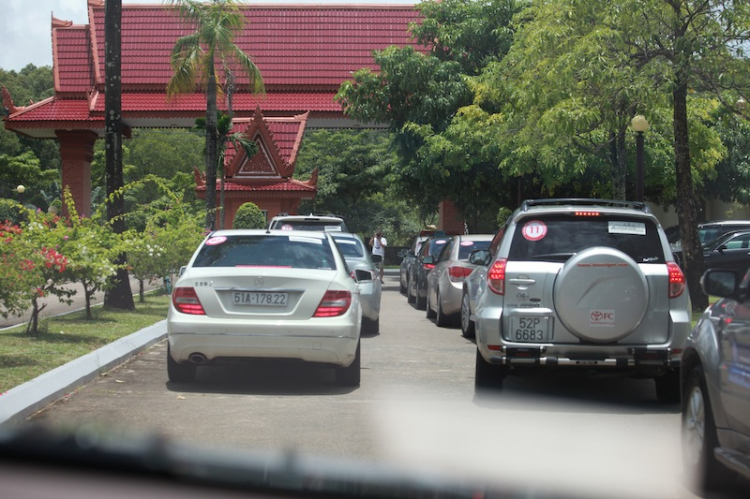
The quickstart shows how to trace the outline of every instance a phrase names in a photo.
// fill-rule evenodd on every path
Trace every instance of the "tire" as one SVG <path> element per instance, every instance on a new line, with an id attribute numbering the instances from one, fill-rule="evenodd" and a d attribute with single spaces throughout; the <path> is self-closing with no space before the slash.
<path id="1" fill-rule="evenodd" d="M 408 303 L 412 304 L 415 303 L 416 299 L 415 294 L 412 294 L 412 287 L 413 283 L 411 279 L 407 280 L 407 299 Z"/>
<path id="2" fill-rule="evenodd" d="M 690 373 L 685 384 L 683 397 L 681 425 L 682 429 L 682 454 L 686 475 L 694 479 L 693 487 L 698 491 L 710 490 L 731 484 L 735 477 L 734 473 L 717 461 L 714 455 L 714 450 L 719 444 L 708 392 L 706 388 L 705 376 L 701 366 L 696 366 Z"/>
<path id="3" fill-rule="evenodd" d="M 428 319 L 432 319 L 436 318 L 436 314 L 432 309 L 430 305 L 428 297 L 429 297 L 429 288 L 428 291 L 428 295 L 425 299 L 426 318 Z"/>
<path id="4" fill-rule="evenodd" d="M 507 375 L 507 366 L 491 364 L 485 361 L 478 349 L 476 351 L 475 376 L 475 390 L 501 389 L 503 384 L 504 379 Z"/>
<path id="5" fill-rule="evenodd" d="M 436 300 L 437 310 L 435 314 L 436 320 L 436 325 L 439 327 L 444 327 L 448 326 L 450 322 L 450 318 L 445 314 L 442 308 L 441 298 L 439 292 L 436 295 Z"/>
<path id="6" fill-rule="evenodd" d="M 167 368 L 168 378 L 170 382 L 179 383 L 190 383 L 195 381 L 196 371 L 196 366 L 188 363 L 177 363 L 172 357 L 170 348 L 168 343 L 167 360 Z"/>
<path id="7" fill-rule="evenodd" d="M 677 404 L 681 401 L 680 384 L 680 374 L 679 370 L 673 369 L 670 370 L 664 375 L 660 377 L 654 378 L 657 400 L 663 404 Z"/>
<path id="8" fill-rule="evenodd" d="M 375 335 L 379 334 L 379 316 L 378 319 L 372 320 L 363 317 L 362 328 L 362 333 L 369 335 Z"/>
<path id="9" fill-rule="evenodd" d="M 418 289 L 417 288 L 415 302 L 415 307 L 419 310 L 424 310 L 426 307 L 426 301 L 427 299 L 425 295 L 425 297 L 421 297 L 420 298 Z"/>
<path id="10" fill-rule="evenodd" d="M 400 278 L 399 283 L 399 291 L 402 295 L 407 293 L 407 288 L 404 284 Z"/>
<path id="11" fill-rule="evenodd" d="M 462 296 L 461 313 L 461 325 L 462 335 L 466 338 L 471 339 L 475 337 L 475 326 L 473 322 L 470 318 L 469 301 L 468 296 L 465 292 Z"/>
<path id="12" fill-rule="evenodd" d="M 337 383 L 342 386 L 352 387 L 356 387 L 360 385 L 360 369 L 361 363 L 360 342 L 358 342 L 354 361 L 349 366 L 345 367 L 336 366 L 335 371 L 335 378 Z"/>

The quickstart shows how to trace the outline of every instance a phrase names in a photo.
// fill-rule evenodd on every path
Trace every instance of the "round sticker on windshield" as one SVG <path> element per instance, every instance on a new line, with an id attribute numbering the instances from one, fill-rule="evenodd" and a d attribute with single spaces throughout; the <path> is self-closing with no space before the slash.
<path id="1" fill-rule="evenodd" d="M 289 224 L 282 225 L 281 230 L 289 231 L 287 230 L 293 230 L 293 226 Z"/>
<path id="2" fill-rule="evenodd" d="M 533 220 L 535 221 L 530 221 L 525 224 L 522 229 L 522 234 L 524 238 L 530 241 L 538 241 L 542 239 L 546 236 L 547 232 L 547 226 L 541 221 Z"/>
<path id="3" fill-rule="evenodd" d="M 222 243 L 226 241 L 228 237 L 222 236 L 217 236 L 211 238 L 207 240 L 205 244 L 208 245 L 217 245 Z"/>

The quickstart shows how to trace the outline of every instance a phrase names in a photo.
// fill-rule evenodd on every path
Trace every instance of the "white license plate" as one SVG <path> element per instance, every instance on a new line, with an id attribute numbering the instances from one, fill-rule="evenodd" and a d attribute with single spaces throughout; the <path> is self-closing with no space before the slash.
<path id="1" fill-rule="evenodd" d="M 511 316 L 510 321 L 510 340 L 516 342 L 536 343 L 552 341 L 549 317 L 537 316 Z"/>
<path id="2" fill-rule="evenodd" d="M 287 305 L 287 293 L 269 292 L 234 292 L 233 301 L 234 305 L 249 306 L 275 306 L 282 307 Z"/>

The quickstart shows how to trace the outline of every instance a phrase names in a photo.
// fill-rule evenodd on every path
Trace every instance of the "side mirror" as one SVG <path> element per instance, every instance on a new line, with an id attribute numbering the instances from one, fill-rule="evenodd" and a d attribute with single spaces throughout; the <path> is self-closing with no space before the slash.
<path id="1" fill-rule="evenodd" d="M 732 297 L 736 297 L 738 291 L 737 287 L 738 283 L 738 277 L 736 273 L 732 271 L 715 269 L 708 269 L 703 275 L 701 279 L 701 286 L 705 294 L 716 296 L 723 298 Z"/>
<path id="2" fill-rule="evenodd" d="M 182 266 L 179 270 L 178 275 L 178 277 L 181 277 L 184 273 L 186 269 L 186 266 Z"/>
<path id="3" fill-rule="evenodd" d="M 372 272 L 368 270 L 360 269 L 356 269 L 354 273 L 355 281 L 358 282 L 369 282 L 375 280 Z"/>
<path id="4" fill-rule="evenodd" d="M 489 265 L 491 257 L 489 250 L 484 249 L 480 250 L 474 250 L 470 255 L 468 260 L 470 264 L 481 266 L 485 266 Z"/>

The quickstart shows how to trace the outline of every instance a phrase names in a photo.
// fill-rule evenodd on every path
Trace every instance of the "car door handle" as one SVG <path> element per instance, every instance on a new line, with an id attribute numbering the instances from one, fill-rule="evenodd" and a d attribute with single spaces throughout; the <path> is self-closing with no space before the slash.
<path id="1" fill-rule="evenodd" d="M 520 285 L 532 285 L 536 283 L 536 280 L 528 278 L 512 278 L 508 279 L 509 284 Z"/>

